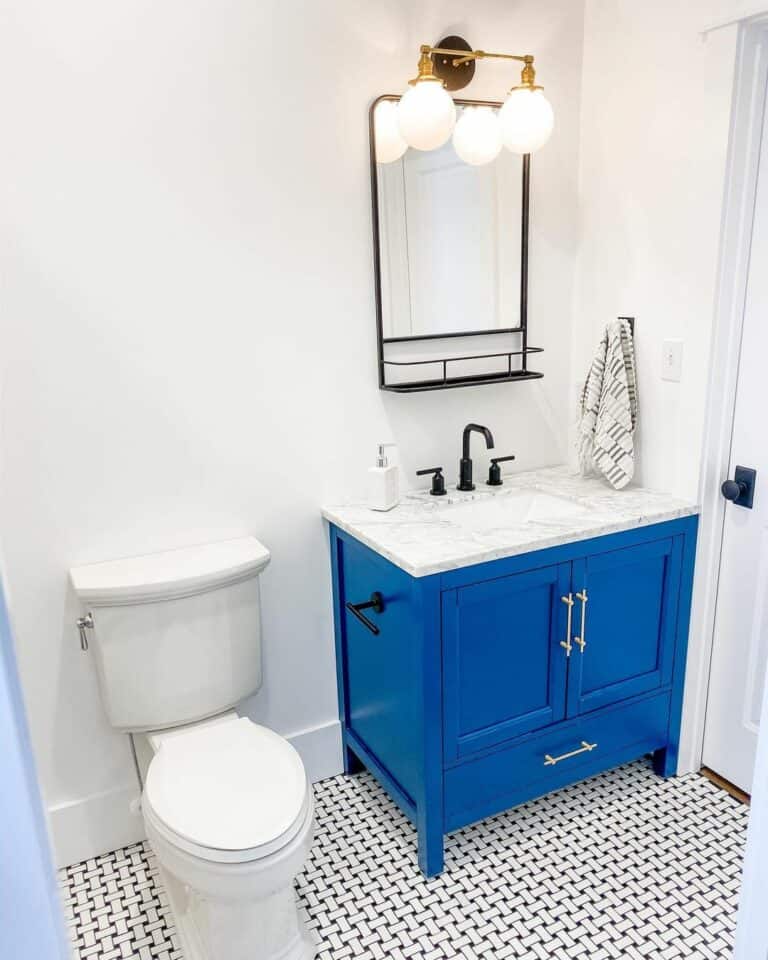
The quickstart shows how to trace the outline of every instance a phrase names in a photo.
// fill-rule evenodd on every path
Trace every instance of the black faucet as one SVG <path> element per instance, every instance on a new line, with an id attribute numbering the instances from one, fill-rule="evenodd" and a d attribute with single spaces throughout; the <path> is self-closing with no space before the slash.
<path id="1" fill-rule="evenodd" d="M 479 432 L 484 436 L 487 448 L 490 449 L 494 447 L 494 440 L 489 428 L 471 422 L 464 428 L 463 435 L 462 457 L 460 461 L 458 491 L 470 491 L 476 489 L 473 480 L 473 465 L 470 456 L 470 436 L 473 431 Z"/>

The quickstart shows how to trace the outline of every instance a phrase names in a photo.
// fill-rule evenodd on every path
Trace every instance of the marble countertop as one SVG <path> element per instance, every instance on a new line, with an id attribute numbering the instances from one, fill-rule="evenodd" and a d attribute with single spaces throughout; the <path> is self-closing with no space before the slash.
<path id="1" fill-rule="evenodd" d="M 616 492 L 599 478 L 584 478 L 565 467 L 552 467 L 505 477 L 503 486 L 493 489 L 481 483 L 474 492 L 462 493 L 449 488 L 447 496 L 433 499 L 425 490 L 407 494 L 398 506 L 387 512 L 378 512 L 360 504 L 331 505 L 321 508 L 324 518 L 356 538 L 413 576 L 421 577 L 510 556 L 697 514 L 700 508 L 693 503 L 676 499 L 667 494 L 632 486 Z M 480 522 L 474 529 L 467 510 L 452 512 L 457 505 L 494 499 L 501 512 L 504 497 L 510 497 L 510 516 L 499 520 L 499 512 L 493 511 L 493 522 Z M 536 510 L 535 493 L 560 498 L 561 509 L 573 515 L 546 517 L 546 509 Z M 527 495 L 532 519 L 517 519 L 521 495 Z M 461 511 L 466 518 L 459 523 Z M 547 498 L 538 498 L 543 505 Z"/>

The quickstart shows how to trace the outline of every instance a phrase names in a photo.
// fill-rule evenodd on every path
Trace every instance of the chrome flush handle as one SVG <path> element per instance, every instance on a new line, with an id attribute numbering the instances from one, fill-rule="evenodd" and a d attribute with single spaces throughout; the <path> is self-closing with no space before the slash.
<path id="1" fill-rule="evenodd" d="M 77 619 L 76 624 L 79 632 L 80 640 L 80 646 L 82 651 L 87 651 L 89 646 L 87 632 L 88 629 L 93 629 L 94 625 L 94 620 L 90 611 L 86 615 Z"/>

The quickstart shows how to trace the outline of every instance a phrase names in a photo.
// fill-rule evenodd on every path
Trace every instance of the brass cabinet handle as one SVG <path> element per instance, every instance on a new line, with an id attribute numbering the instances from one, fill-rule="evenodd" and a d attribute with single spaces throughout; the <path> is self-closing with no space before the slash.
<path id="1" fill-rule="evenodd" d="M 572 649 L 571 639 L 572 621 L 573 608 L 575 601 L 574 602 L 571 592 L 566 596 L 562 596 L 560 600 L 568 606 L 566 639 L 564 641 L 560 641 L 560 645 L 566 650 L 567 657 L 570 657 Z"/>
<path id="2" fill-rule="evenodd" d="M 598 745 L 597 743 L 589 743 L 585 741 L 581 741 L 581 747 L 577 749 L 556 757 L 546 754 L 544 761 L 544 765 L 554 765 L 561 761 L 568 759 L 586 752 L 590 752 L 595 749 Z"/>
<path id="3" fill-rule="evenodd" d="M 581 601 L 581 621 L 580 636 L 573 638 L 573 642 L 579 645 L 582 655 L 586 645 L 585 625 L 586 613 L 586 606 L 588 599 L 586 587 L 581 591 L 576 593 L 576 597 Z"/>

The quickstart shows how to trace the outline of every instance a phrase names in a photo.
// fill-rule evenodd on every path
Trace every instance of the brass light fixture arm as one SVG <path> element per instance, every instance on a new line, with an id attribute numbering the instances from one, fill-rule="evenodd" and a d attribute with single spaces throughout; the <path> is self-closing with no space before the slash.
<path id="1" fill-rule="evenodd" d="M 419 78 L 433 78 L 434 74 L 430 60 L 433 55 L 448 56 L 454 57 L 451 62 L 452 67 L 458 67 L 473 61 L 484 59 L 498 59 L 515 61 L 523 64 L 520 86 L 533 90 L 543 89 L 535 84 L 536 72 L 534 66 L 534 55 L 521 55 L 508 54 L 479 50 L 460 50 L 447 47 L 433 47 L 427 44 L 422 44 L 420 48 L 421 59 L 419 66 Z"/>
<path id="2" fill-rule="evenodd" d="M 421 46 L 420 52 L 429 55 L 438 54 L 455 56 L 455 58 L 452 62 L 453 66 L 458 66 L 465 62 L 478 59 L 484 59 L 489 58 L 514 60 L 520 62 L 533 64 L 534 60 L 533 55 L 517 55 L 489 52 L 481 50 L 475 50 L 468 52 L 459 50 L 437 47 L 432 47 L 426 44 Z"/>

